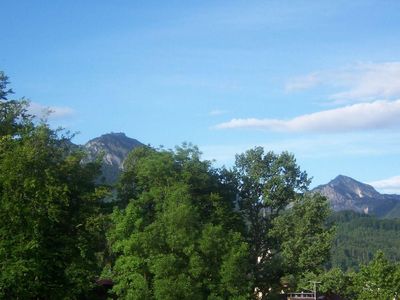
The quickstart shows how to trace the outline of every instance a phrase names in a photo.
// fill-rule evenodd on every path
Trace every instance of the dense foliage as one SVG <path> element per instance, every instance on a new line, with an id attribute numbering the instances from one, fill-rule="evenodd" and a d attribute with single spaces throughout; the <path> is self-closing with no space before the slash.
<path id="1" fill-rule="evenodd" d="M 327 271 L 319 273 L 307 273 L 298 283 L 298 289 L 312 289 L 310 282 L 315 281 L 319 282 L 319 292 L 331 297 L 335 296 L 339 296 L 343 299 L 350 300 L 380 300 L 397 299 L 400 295 L 400 263 L 395 263 L 391 262 L 384 256 L 383 252 L 378 251 L 369 263 L 370 264 L 360 265 L 360 270 L 357 272 L 344 272 L 337 268 Z"/>
<path id="2" fill-rule="evenodd" d="M 28 102 L 21 100 L 7 100 L 10 92 L 7 88 L 7 77 L 0 73 L 1 85 L 0 118 L 0 298 L 8 299 L 72 299 L 86 294 L 92 286 L 99 267 L 96 256 L 100 240 L 101 218 L 98 208 L 98 204 L 101 197 L 93 182 L 99 171 L 99 165 L 95 163 L 81 165 L 82 153 L 69 151 L 67 138 L 61 137 L 44 122 L 37 123 L 27 112 Z"/>
<path id="3" fill-rule="evenodd" d="M 242 225 L 229 200 L 217 192 L 221 188 L 217 173 L 210 166 L 209 162 L 200 160 L 198 149 L 185 146 L 174 151 L 158 151 L 148 148 L 137 148 L 129 156 L 125 164 L 126 170 L 122 179 L 125 184 L 120 187 L 124 192 L 124 197 L 133 197 L 126 208 L 115 210 L 112 216 L 113 226 L 109 233 L 109 239 L 112 251 L 116 258 L 112 271 L 112 277 L 115 282 L 114 291 L 124 299 L 246 299 L 250 292 L 250 285 L 248 279 L 247 245 L 240 231 Z"/>
<path id="4" fill-rule="evenodd" d="M 113 294 L 123 299 L 276 299 L 282 291 L 311 289 L 310 280 L 322 282 L 318 289 L 327 295 L 340 295 L 345 299 L 393 299 L 400 289 L 400 265 L 392 262 L 398 260 L 400 220 L 379 220 L 373 217 L 347 212 L 338 213 L 331 216 L 327 200 L 320 195 L 307 193 L 310 180 L 297 164 L 294 156 L 286 152 L 278 154 L 257 147 L 237 156 L 234 168 L 213 169 L 211 162 L 202 160 L 198 148 L 186 143 L 172 151 L 141 146 L 130 153 L 124 163 L 124 170 L 117 186 L 115 203 L 104 203 L 105 190 L 95 184 L 102 166 L 97 162 L 92 162 L 59 131 L 52 130 L 45 121 L 39 121 L 28 113 L 29 101 L 9 99 L 13 91 L 7 87 L 9 79 L 0 71 L 0 299 L 94 299 L 90 291 L 99 275 L 113 280 Z M 337 235 L 331 248 L 335 230 Z"/>
<path id="5" fill-rule="evenodd" d="M 234 170 L 216 170 L 210 167 L 210 162 L 200 160 L 200 154 L 197 148 L 185 145 L 172 151 L 137 148 L 127 158 L 119 187 L 119 203 L 128 203 L 126 207 L 115 210 L 112 216 L 112 226 L 108 236 L 112 252 L 116 259 L 109 272 L 115 282 L 114 291 L 124 299 L 245 299 L 256 295 L 264 299 L 280 292 L 283 287 L 282 280 L 289 275 L 298 276 L 305 271 L 319 270 L 328 257 L 332 231 L 327 229 L 323 222 L 329 213 L 326 199 L 317 195 L 304 195 L 309 182 L 305 173 L 300 171 L 293 156 L 287 153 L 279 155 L 256 148 L 238 156 Z"/>
<path id="6" fill-rule="evenodd" d="M 336 225 L 337 233 L 332 246 L 331 253 L 331 258 L 329 267 L 338 267 L 345 271 L 351 269 L 358 270 L 360 264 L 367 264 L 372 260 L 376 252 L 380 250 L 384 252 L 387 258 L 391 261 L 400 261 L 400 219 L 380 219 L 365 214 L 361 214 L 349 211 L 344 211 L 335 213 L 329 218 L 329 222 Z"/>
<path id="7" fill-rule="evenodd" d="M 330 211 L 326 199 L 318 195 L 304 195 L 310 182 L 306 173 L 301 171 L 293 155 L 286 152 L 278 155 L 272 152 L 264 152 L 264 148 L 256 147 L 236 157 L 236 162 L 234 170 L 239 203 L 239 210 L 243 218 L 247 223 L 246 237 L 250 248 L 249 256 L 251 263 L 251 271 L 250 275 L 253 282 L 253 287 L 263 298 L 270 297 L 276 293 L 280 293 L 283 287 L 282 282 L 286 281 L 288 276 L 295 277 L 306 271 L 313 271 L 320 268 L 328 258 L 333 231 L 327 229 L 324 223 Z"/>
<path id="8" fill-rule="evenodd" d="M 331 258 L 326 270 L 322 270 L 318 272 L 306 272 L 294 285 L 297 290 L 308 290 L 312 288 L 310 282 L 315 281 L 319 282 L 318 289 L 321 294 L 333 297 L 338 295 L 344 299 L 357 299 L 361 300 L 368 299 L 384 300 L 389 299 L 398 299 L 400 288 L 400 219 L 379 219 L 375 217 L 350 211 L 340 211 L 332 214 L 328 219 L 329 226 L 336 226 L 336 233 L 331 250 Z"/>

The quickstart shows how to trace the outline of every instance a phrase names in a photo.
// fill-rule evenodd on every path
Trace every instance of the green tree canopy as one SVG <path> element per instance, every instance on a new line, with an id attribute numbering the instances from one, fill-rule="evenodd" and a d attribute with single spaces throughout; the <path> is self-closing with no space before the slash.
<path id="1" fill-rule="evenodd" d="M 120 190 L 124 199 L 131 198 L 126 208 L 115 210 L 112 217 L 113 226 L 108 235 L 112 253 L 117 257 L 112 269 L 112 275 L 115 282 L 114 290 L 117 295 L 125 299 L 245 299 L 250 294 L 249 287 L 247 256 L 248 246 L 237 228 L 242 227 L 237 214 L 233 210 L 232 199 L 227 199 L 218 194 L 220 184 L 216 172 L 210 166 L 210 162 L 200 160 L 200 154 L 197 148 L 185 145 L 173 151 L 157 150 L 149 148 L 138 148 L 131 153 L 125 163 L 125 171 L 122 177 Z"/>
<path id="2" fill-rule="evenodd" d="M 101 194 L 93 184 L 99 170 L 99 165 L 95 163 L 81 164 L 84 153 L 73 151 L 68 147 L 67 138 L 59 136 L 59 132 L 51 130 L 46 123 L 34 123 L 33 116 L 27 115 L 28 102 L 17 100 L 7 100 L 8 91 L 3 77 L 1 86 L 0 117 L 0 293 L 0 298 L 11 299 L 73 299 L 87 292 L 94 280 L 98 268 L 96 256 L 101 224 L 98 205 Z"/>
<path id="3" fill-rule="evenodd" d="M 361 270 L 355 275 L 355 288 L 357 295 L 357 299 L 373 300 L 393 299 L 400 294 L 400 265 L 392 263 L 386 259 L 382 251 L 378 251 L 372 261 L 367 265 L 361 266 Z"/>
<path id="4" fill-rule="evenodd" d="M 314 282 L 319 282 L 316 286 L 318 295 L 322 294 L 328 297 L 328 299 L 335 299 L 338 295 L 342 299 L 346 299 L 351 300 L 356 299 L 357 295 L 355 291 L 355 278 L 356 274 L 351 272 L 344 273 L 341 269 L 337 268 L 333 268 L 329 270 L 319 270 L 316 273 L 312 272 L 303 273 L 296 283 L 296 291 L 309 291 L 313 290 L 314 286 Z"/>
<path id="5" fill-rule="evenodd" d="M 297 276 L 304 272 L 315 270 L 321 267 L 328 258 L 332 234 L 325 225 L 325 220 L 329 213 L 329 208 L 325 198 L 318 195 L 305 195 L 310 181 L 305 172 L 301 171 L 293 155 L 286 152 L 279 154 L 271 152 L 265 153 L 263 148 L 257 147 L 237 156 L 234 171 L 238 194 L 238 200 L 240 212 L 247 224 L 246 238 L 250 246 L 251 274 L 254 289 L 260 292 L 264 298 L 269 297 L 275 292 L 280 292 L 282 288 L 282 279 L 292 276 Z"/>
<path id="6" fill-rule="evenodd" d="M 400 219 L 380 219 L 374 216 L 348 211 L 334 212 L 329 218 L 329 223 L 335 224 L 337 231 L 331 250 L 331 257 L 330 266 L 340 268 L 344 271 L 353 269 L 358 271 L 359 265 L 367 264 L 371 261 L 378 250 L 382 250 L 391 262 L 400 261 Z"/>
<path id="7" fill-rule="evenodd" d="M 318 291 L 328 297 L 339 296 L 343 299 L 352 300 L 387 300 L 398 299 L 400 292 L 400 263 L 393 263 L 386 259 L 382 251 L 377 251 L 372 261 L 365 265 L 361 265 L 359 272 L 344 272 L 338 268 L 334 268 L 329 270 L 316 273 L 310 272 L 304 274 L 297 283 L 297 290 L 311 289 L 311 281 L 319 281 Z"/>

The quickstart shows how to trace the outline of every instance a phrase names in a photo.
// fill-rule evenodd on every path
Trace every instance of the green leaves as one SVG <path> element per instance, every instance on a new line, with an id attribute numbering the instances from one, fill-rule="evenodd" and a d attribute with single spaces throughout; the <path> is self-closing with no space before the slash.
<path id="1" fill-rule="evenodd" d="M 303 272 L 319 269 L 327 259 L 331 243 L 332 233 L 324 226 L 325 220 L 329 213 L 329 209 L 325 198 L 317 196 L 304 196 L 310 182 L 306 173 L 301 171 L 293 155 L 286 152 L 279 154 L 271 152 L 266 153 L 260 146 L 236 156 L 236 163 L 234 169 L 238 194 L 238 201 L 240 212 L 247 225 L 246 238 L 250 246 L 249 253 L 249 259 L 252 264 L 252 269 L 249 275 L 254 284 L 252 289 L 260 291 L 265 296 L 282 290 L 281 279 L 290 275 L 297 276 Z"/>
<path id="2" fill-rule="evenodd" d="M 107 236 L 113 253 L 117 257 L 112 269 L 113 279 L 116 284 L 114 290 L 117 295 L 123 298 L 136 297 L 144 299 L 205 299 L 210 296 L 216 299 L 229 299 L 235 296 L 249 295 L 249 285 L 243 282 L 243 276 L 236 276 L 247 272 L 247 246 L 240 234 L 231 227 L 234 213 L 229 203 L 232 199 L 224 199 L 217 194 L 220 183 L 217 175 L 207 161 L 201 161 L 198 149 L 185 145 L 175 151 L 140 149 L 134 150 L 127 161 L 126 170 L 122 177 L 120 188 L 123 197 L 130 196 L 131 200 L 124 210 L 116 210 L 112 217 L 112 227 Z"/>
<path id="3" fill-rule="evenodd" d="M 388 299 L 392 299 L 400 292 L 400 279 L 399 275 L 400 265 L 391 263 L 385 258 L 383 252 L 379 251 L 376 254 L 374 258 L 368 265 L 362 266 L 360 272 L 355 277 L 356 288 L 355 288 L 358 295 L 357 299 L 375 299 L 379 300 Z"/>
<path id="4" fill-rule="evenodd" d="M 344 272 L 338 268 L 334 268 L 327 271 L 315 272 L 317 273 L 310 272 L 303 275 L 298 282 L 298 289 L 311 289 L 310 281 L 315 280 L 319 282 L 318 288 L 319 292 L 329 296 L 337 295 L 344 299 L 358 299 L 356 300 L 371 299 L 381 300 L 390 299 L 397 299 L 400 289 L 400 264 L 394 264 L 388 261 L 384 256 L 383 252 L 378 251 L 373 259 L 369 264 L 360 266 L 360 272 Z"/>
<path id="5" fill-rule="evenodd" d="M 279 240 L 280 246 L 281 254 L 284 259 L 287 271 L 293 274 L 310 271 L 315 271 L 323 265 L 329 258 L 329 253 L 334 232 L 332 228 L 330 229 L 322 222 L 329 216 L 330 210 L 325 198 L 319 195 L 306 195 L 297 199 L 294 203 L 292 208 L 286 213 L 279 216 L 273 220 L 273 226 L 269 235 Z"/>
<path id="6" fill-rule="evenodd" d="M 141 289 L 143 296 L 155 299 L 193 298 L 206 299 L 242 299 L 250 297 L 256 288 L 266 294 L 271 294 L 271 288 L 281 289 L 280 278 L 290 274 L 298 275 L 302 272 L 318 270 L 326 260 L 329 253 L 332 234 L 324 225 L 329 212 L 326 199 L 319 196 L 303 196 L 309 183 L 306 173 L 301 171 L 292 155 L 285 152 L 279 155 L 256 148 L 238 156 L 234 170 L 213 170 L 209 162 L 200 160 L 200 154 L 197 148 L 184 145 L 175 151 L 156 150 L 148 148 L 135 149 L 128 157 L 119 187 L 120 200 L 130 202 L 124 210 L 115 210 L 112 219 L 113 226 L 109 232 L 108 239 L 116 261 L 112 272 L 116 285 L 115 292 L 121 297 L 128 297 L 129 291 L 139 289 L 128 285 L 126 281 L 132 274 L 126 274 L 127 268 L 121 261 L 133 261 L 130 271 L 145 280 L 147 289 Z"/>
<path id="7" fill-rule="evenodd" d="M 49 128 L 45 121 L 38 122 L 27 112 L 28 104 L 26 100 L 8 100 L 11 90 L 7 88 L 8 78 L 0 71 L 0 298 L 74 298 L 86 296 L 99 270 L 99 259 L 109 260 L 103 274 L 111 276 L 114 282 L 113 292 L 122 299 L 250 299 L 256 290 L 271 297 L 283 287 L 283 283 L 295 281 L 303 272 L 317 272 L 327 258 L 332 233 L 324 224 L 329 211 L 324 198 L 314 195 L 304 195 L 310 182 L 305 172 L 301 171 L 293 155 L 286 152 L 276 154 L 257 147 L 237 156 L 233 170 L 214 169 L 209 161 L 202 161 L 199 148 L 185 143 L 174 150 L 153 149 L 149 147 L 137 148 L 128 155 L 118 187 L 118 203 L 109 219 L 110 227 L 107 233 L 108 249 L 104 250 L 104 240 L 102 234 L 105 230 L 107 217 L 101 213 L 100 201 L 107 193 L 106 189 L 93 184 L 100 170 L 99 162 L 83 164 L 85 153 L 68 148 L 69 140 Z"/>
<path id="8" fill-rule="evenodd" d="M 27 112 L 28 103 L 24 100 L 6 100 L 7 91 L 0 85 L 3 94 L 0 104 L 0 292 L 1 298 L 13 299 L 52 298 L 74 298 L 84 294 L 90 289 L 98 270 L 96 254 L 101 238 L 102 216 L 99 210 L 99 200 L 103 193 L 95 188 L 94 181 L 101 166 L 94 164 L 81 164 L 83 153 L 72 151 L 65 146 L 68 141 L 49 128 L 45 123 L 35 124 Z"/>
<path id="9" fill-rule="evenodd" d="M 398 237 L 400 236 L 400 219 L 379 219 L 373 216 L 347 211 L 335 212 L 330 218 L 330 223 L 336 223 L 337 230 L 337 234 L 331 250 L 331 263 L 333 267 L 339 267 L 343 270 L 350 270 L 348 269 L 358 270 L 359 264 L 367 264 L 372 260 L 374 255 L 378 250 L 382 250 L 390 261 L 398 261 L 400 258 L 400 241 Z"/>

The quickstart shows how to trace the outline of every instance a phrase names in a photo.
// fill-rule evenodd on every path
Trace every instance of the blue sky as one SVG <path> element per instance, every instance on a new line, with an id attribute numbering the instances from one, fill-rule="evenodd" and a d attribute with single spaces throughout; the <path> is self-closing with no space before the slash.
<path id="1" fill-rule="evenodd" d="M 371 184 L 383 191 L 400 193 L 400 1 L 388 1 L 155 1 L 0 1 L 3 28 L 0 38 L 0 67 L 10 78 L 17 97 L 27 96 L 32 102 L 32 111 L 37 112 L 49 106 L 54 112 L 50 122 L 81 133 L 74 140 L 79 144 L 107 132 L 122 132 L 147 144 L 172 147 L 186 140 L 198 145 L 207 159 L 216 159 L 216 165 L 233 165 L 234 155 L 257 145 L 263 146 L 268 150 L 293 152 L 302 168 L 314 177 L 313 186 L 327 182 L 340 173 Z"/>

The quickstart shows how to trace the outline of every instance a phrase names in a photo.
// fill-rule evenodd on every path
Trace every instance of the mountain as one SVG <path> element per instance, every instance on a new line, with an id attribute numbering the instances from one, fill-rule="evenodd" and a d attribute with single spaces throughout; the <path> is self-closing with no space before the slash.
<path id="1" fill-rule="evenodd" d="M 383 217 L 392 218 L 400 217 L 400 195 L 379 194 L 372 186 L 355 180 L 347 176 L 339 175 L 328 183 L 323 185 L 321 185 L 312 190 L 312 192 L 318 192 L 327 197 L 330 202 L 332 209 L 335 211 L 349 210 L 374 215 L 381 218 Z"/>
<path id="2" fill-rule="evenodd" d="M 107 133 L 109 134 L 104 134 L 87 142 L 83 147 L 88 153 L 88 161 L 93 160 L 101 154 L 103 157 L 103 164 L 102 168 L 104 183 L 111 184 L 115 183 L 123 167 L 123 163 L 128 153 L 135 148 L 144 145 L 135 139 L 127 137 L 124 133 Z"/>
<path id="3" fill-rule="evenodd" d="M 357 181 L 350 177 L 339 175 L 328 183 L 315 188 L 310 192 L 317 192 L 327 197 L 334 211 L 350 210 L 355 212 L 368 214 L 381 218 L 400 218 L 400 195 L 381 194 L 370 185 Z M 109 133 L 102 135 L 87 142 L 83 147 L 87 152 L 89 161 L 96 159 L 96 157 L 101 156 L 103 160 L 102 173 L 102 180 L 108 184 L 114 184 L 123 168 L 123 162 L 130 151 L 139 146 L 145 145 L 135 139 L 127 137 L 124 133 Z"/>
<path id="4" fill-rule="evenodd" d="M 336 230 L 336 234 L 332 244 L 330 262 L 329 267 L 338 267 L 345 271 L 351 269 L 358 269 L 359 265 L 369 263 L 372 258 L 378 250 L 384 251 L 386 257 L 392 261 L 400 261 L 400 219 L 379 219 L 373 216 L 358 213 L 350 211 L 335 212 L 328 218 L 328 223 L 335 226 Z"/>

